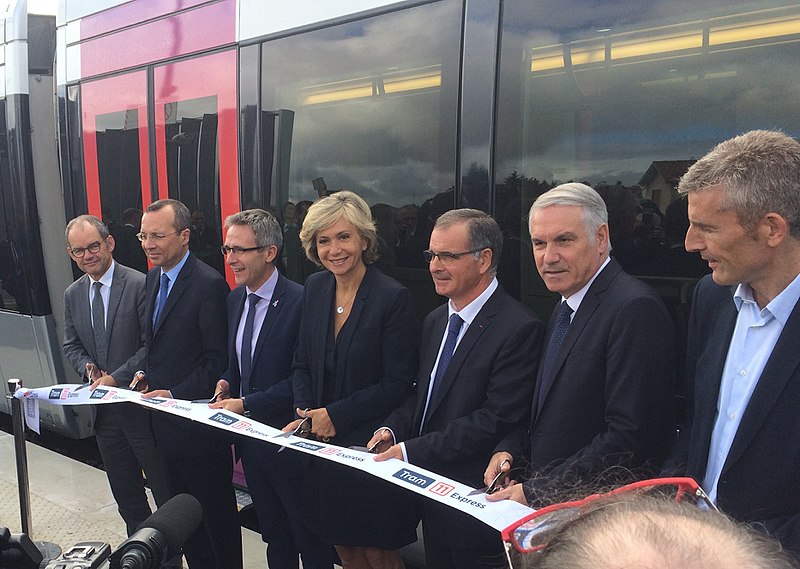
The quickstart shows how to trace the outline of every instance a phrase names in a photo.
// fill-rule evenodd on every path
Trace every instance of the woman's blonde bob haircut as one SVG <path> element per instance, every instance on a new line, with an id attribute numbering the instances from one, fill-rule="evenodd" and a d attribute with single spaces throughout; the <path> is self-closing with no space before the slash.
<path id="1" fill-rule="evenodd" d="M 305 217 L 299 236 L 307 257 L 318 266 L 322 266 L 318 254 L 316 246 L 316 236 L 322 231 L 335 224 L 342 217 L 354 226 L 360 235 L 367 243 L 367 247 L 363 254 L 362 258 L 365 264 L 371 264 L 378 258 L 377 247 L 377 233 L 370 209 L 365 201 L 359 195 L 347 190 L 343 190 L 320 199 L 311 205 Z"/>

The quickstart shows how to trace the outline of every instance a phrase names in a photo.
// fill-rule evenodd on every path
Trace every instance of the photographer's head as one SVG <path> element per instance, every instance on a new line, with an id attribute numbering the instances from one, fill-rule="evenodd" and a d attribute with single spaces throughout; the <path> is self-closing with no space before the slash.
<path id="1" fill-rule="evenodd" d="M 579 514 L 569 516 L 549 534 L 546 545 L 536 551 L 519 555 L 516 567 L 543 569 L 791 569 L 800 567 L 795 559 L 784 551 L 779 543 L 741 524 L 714 510 L 699 507 L 687 501 L 679 502 L 668 496 L 627 492 L 592 500 Z"/>

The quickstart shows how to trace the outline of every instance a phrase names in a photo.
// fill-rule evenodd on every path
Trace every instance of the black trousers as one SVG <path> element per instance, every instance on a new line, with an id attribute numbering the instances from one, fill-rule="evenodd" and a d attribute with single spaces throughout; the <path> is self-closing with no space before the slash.
<path id="1" fill-rule="evenodd" d="M 118 403 L 120 404 L 98 406 L 96 410 L 95 431 L 98 448 L 101 454 L 109 483 L 120 514 L 126 525 L 126 531 L 130 537 L 142 522 L 150 516 L 151 511 L 145 492 L 143 469 L 158 506 L 162 505 L 173 495 L 168 467 L 164 458 L 156 446 L 151 427 L 149 411 L 132 403 Z"/>
<path id="2" fill-rule="evenodd" d="M 208 445 L 215 447 L 202 456 L 176 457 L 167 457 L 173 486 L 176 493 L 187 493 L 197 498 L 203 508 L 203 520 L 184 546 L 184 554 L 190 569 L 242 569 L 243 564 L 241 534 L 241 529 L 235 495 L 232 483 L 233 464 L 230 446 Z"/>

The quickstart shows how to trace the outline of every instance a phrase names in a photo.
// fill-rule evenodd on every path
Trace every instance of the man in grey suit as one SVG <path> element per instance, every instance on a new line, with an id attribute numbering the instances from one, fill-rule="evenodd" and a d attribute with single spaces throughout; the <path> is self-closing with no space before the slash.
<path id="1" fill-rule="evenodd" d="M 127 387 L 134 373 L 141 368 L 144 360 L 145 276 L 139 272 L 114 262 L 112 255 L 115 243 L 106 226 L 95 216 L 82 215 L 69 222 L 65 232 L 68 253 L 85 274 L 67 288 L 64 295 L 65 327 L 64 353 L 72 366 L 95 389 L 102 386 Z M 162 456 L 156 448 L 147 411 L 133 404 L 124 403 L 97 407 L 95 426 L 96 438 L 112 491 L 129 535 L 152 513 L 144 489 L 143 470 L 159 507 L 171 497 L 168 473 Z"/>

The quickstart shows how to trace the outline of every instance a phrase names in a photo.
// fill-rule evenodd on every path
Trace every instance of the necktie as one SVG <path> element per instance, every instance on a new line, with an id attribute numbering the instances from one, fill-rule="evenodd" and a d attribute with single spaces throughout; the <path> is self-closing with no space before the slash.
<path id="1" fill-rule="evenodd" d="M 442 350 L 433 380 L 433 384 L 420 428 L 424 425 L 428 409 L 435 399 L 441 383 L 442 378 L 451 360 L 455 350 L 456 344 L 463 322 L 462 318 L 457 314 L 452 314 L 449 320 L 447 335 L 444 346 Z"/>
<path id="2" fill-rule="evenodd" d="M 106 365 L 107 351 L 107 338 L 105 320 L 105 309 L 103 299 L 101 293 L 102 283 L 94 281 L 93 286 L 94 289 L 91 309 L 93 330 L 98 361 L 96 363 L 101 369 L 105 369 Z"/>
<path id="3" fill-rule="evenodd" d="M 166 273 L 161 273 L 160 288 L 153 316 L 153 329 L 156 328 L 167 298 L 170 280 Z"/>
<path id="4" fill-rule="evenodd" d="M 562 301 L 557 310 L 556 323 L 546 350 L 541 379 L 541 383 L 539 391 L 538 404 L 539 408 L 541 408 L 544 396 L 549 390 L 553 380 L 552 373 L 554 364 L 567 333 L 571 320 L 570 318 L 573 311 L 566 301 Z"/>
<path id="5" fill-rule="evenodd" d="M 254 332 L 254 325 L 256 309 L 256 305 L 262 298 L 252 292 L 248 297 L 249 305 L 242 338 L 242 343 L 240 351 L 241 357 L 241 395 L 244 396 L 249 392 L 249 381 L 252 370 L 252 343 Z"/>

